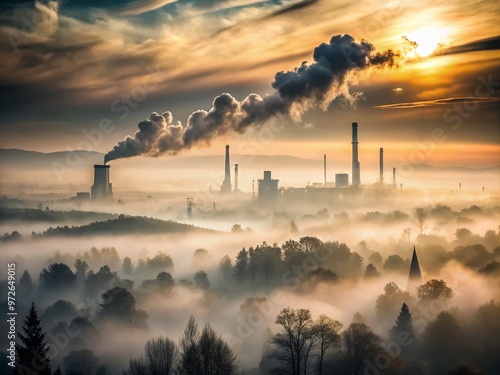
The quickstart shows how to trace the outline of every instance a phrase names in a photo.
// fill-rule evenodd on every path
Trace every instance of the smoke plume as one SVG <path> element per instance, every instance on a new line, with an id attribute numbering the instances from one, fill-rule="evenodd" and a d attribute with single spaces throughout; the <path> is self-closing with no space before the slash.
<path id="1" fill-rule="evenodd" d="M 125 158 L 140 155 L 157 156 L 167 153 L 173 154 L 201 143 L 206 143 L 215 137 L 231 132 L 243 133 L 249 126 L 260 126 L 274 116 L 283 116 L 294 121 L 299 120 L 305 111 L 318 107 L 324 109 L 336 98 L 341 95 L 350 97 L 349 89 L 357 72 L 371 68 L 393 67 L 398 54 L 391 50 L 376 53 L 374 46 L 366 41 L 357 42 L 348 34 L 333 36 L 329 43 L 324 43 L 314 49 L 312 63 L 303 62 L 301 66 L 290 71 L 277 72 L 272 86 L 276 92 L 263 98 L 257 94 L 250 94 L 241 102 L 225 92 L 214 99 L 212 108 L 208 111 L 198 110 L 190 115 L 184 127 L 179 121 L 175 122 L 170 112 L 158 113 L 154 112 L 149 119 L 138 123 L 139 129 L 133 137 L 128 136 L 117 144 L 105 157 L 105 162 L 120 158 Z"/>

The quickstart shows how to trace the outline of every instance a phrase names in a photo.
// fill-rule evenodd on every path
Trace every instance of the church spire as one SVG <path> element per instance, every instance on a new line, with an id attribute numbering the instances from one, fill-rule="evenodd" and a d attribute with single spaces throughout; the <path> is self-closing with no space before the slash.
<path id="1" fill-rule="evenodd" d="M 412 289 L 412 287 L 416 287 L 422 283 L 422 275 L 415 246 L 414 247 L 410 268 L 409 273 L 408 286 L 408 290 Z"/>

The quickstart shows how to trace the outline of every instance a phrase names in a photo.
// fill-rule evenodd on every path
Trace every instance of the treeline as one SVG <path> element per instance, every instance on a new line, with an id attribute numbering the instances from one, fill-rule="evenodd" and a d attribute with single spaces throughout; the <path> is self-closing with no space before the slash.
<path id="1" fill-rule="evenodd" d="M 441 311 L 424 319 L 421 313 L 414 319 L 407 304 L 403 303 L 397 315 L 393 315 L 393 325 L 384 336 L 379 336 L 366 324 L 361 316 L 344 329 L 342 323 L 322 314 L 314 320 L 309 310 L 284 308 L 277 317 L 275 322 L 281 329 L 271 337 L 259 367 L 260 374 L 291 374 L 295 375 L 318 374 L 340 374 L 359 375 L 363 374 L 404 375 L 471 375 L 496 374 L 500 366 L 500 360 L 496 354 L 500 345 L 500 323 L 498 319 L 500 315 L 500 304 L 492 301 L 477 307 L 471 322 L 459 323 L 459 311 Z M 418 289 L 424 300 L 417 305 L 417 310 L 430 310 L 428 289 L 433 287 L 426 284 Z M 434 304 L 440 300 L 436 297 Z"/>
<path id="2" fill-rule="evenodd" d="M 492 301 L 478 307 L 470 320 L 461 323 L 457 309 L 434 311 L 432 307 L 444 301 L 441 294 L 443 285 L 430 282 L 418 288 L 419 303 L 415 305 L 418 312 L 415 320 L 409 305 L 403 303 L 398 313 L 392 316 L 393 324 L 385 335 L 376 334 L 359 313 L 346 328 L 340 321 L 321 314 L 314 320 L 309 309 L 285 307 L 276 317 L 275 323 L 278 328 L 273 334 L 269 329 L 260 365 L 247 373 L 264 375 L 279 374 L 308 375 L 338 374 L 347 375 L 378 374 L 391 375 L 495 375 L 500 367 L 500 360 L 497 355 L 500 344 L 500 304 Z M 200 375 L 209 374 L 232 375 L 243 374 L 238 367 L 238 361 L 233 348 L 207 323 L 200 332 L 195 318 L 191 315 L 182 336 L 177 342 L 168 337 L 158 336 L 147 341 L 142 355 L 131 359 L 122 375 Z M 108 375 L 110 371 L 88 347 L 95 344 L 101 338 L 89 320 L 81 317 L 73 319 L 71 327 L 79 332 L 77 340 L 71 339 L 68 352 L 62 359 L 62 367 L 52 368 L 53 351 L 48 342 L 34 303 L 32 303 L 23 325 L 16 348 L 18 353 L 14 375 L 34 372 L 44 375 Z M 110 292 L 101 305 L 99 317 L 119 308 L 126 309 L 127 305 L 121 290 Z M 436 312 L 422 315 L 423 310 Z"/>
<path id="3" fill-rule="evenodd" d="M 118 219 L 111 219 L 104 221 L 93 222 L 89 224 L 80 226 L 59 226 L 55 228 L 51 227 L 39 235 L 33 233 L 33 237 L 69 236 L 73 237 L 94 235 L 107 234 L 116 235 L 139 234 L 185 233 L 195 231 L 212 232 L 216 231 L 197 227 L 193 225 L 180 223 L 169 220 L 168 221 L 145 217 L 119 215 Z"/>

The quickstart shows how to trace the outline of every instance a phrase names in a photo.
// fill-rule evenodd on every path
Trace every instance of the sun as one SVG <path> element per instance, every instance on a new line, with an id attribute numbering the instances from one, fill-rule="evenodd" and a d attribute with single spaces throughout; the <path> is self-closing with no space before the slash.
<path id="1" fill-rule="evenodd" d="M 428 27 L 416 30 L 409 33 L 403 37 L 408 48 L 407 55 L 412 58 L 423 57 L 427 57 L 437 51 L 438 49 L 447 44 L 448 36 L 447 30 L 445 28 L 437 27 Z"/>

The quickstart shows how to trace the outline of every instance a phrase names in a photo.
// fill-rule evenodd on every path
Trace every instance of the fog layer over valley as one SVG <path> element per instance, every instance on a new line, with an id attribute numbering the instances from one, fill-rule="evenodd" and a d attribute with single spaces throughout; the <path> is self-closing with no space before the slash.
<path id="1" fill-rule="evenodd" d="M 222 374 L 329 374 L 445 374 L 472 373 L 495 374 L 500 365 L 494 354 L 500 346 L 500 197 L 491 195 L 386 190 L 365 190 L 362 194 L 332 203 L 318 202 L 261 206 L 243 196 L 222 199 L 214 211 L 204 195 L 194 195 L 196 204 L 189 219 L 179 194 L 171 197 L 130 198 L 125 204 L 77 205 L 72 201 L 25 201 L 3 198 L 1 212 L 1 262 L 16 263 L 18 328 L 22 334 L 23 318 L 37 314 L 49 348 L 47 355 L 53 372 L 59 366 L 64 373 L 105 374 L 174 373 L 164 369 L 157 373 L 151 361 L 151 350 L 157 350 L 166 367 L 179 373 L 199 374 L 207 366 Z M 408 277 L 415 245 L 423 278 L 415 284 Z M 287 336 L 309 350 L 287 349 Z M 367 340 L 364 351 L 356 351 L 356 340 Z M 208 362 L 197 367 L 196 358 L 205 358 Z M 204 345 L 218 350 L 214 358 Z M 2 336 L 2 349 L 10 345 Z M 2 301 L 2 309 L 7 312 L 7 300 Z M 403 337 L 396 334 L 402 330 L 410 335 Z M 9 286 L 4 276 L 2 291 Z"/>

